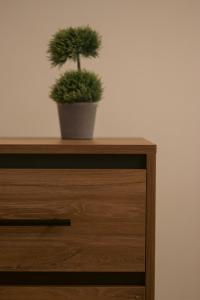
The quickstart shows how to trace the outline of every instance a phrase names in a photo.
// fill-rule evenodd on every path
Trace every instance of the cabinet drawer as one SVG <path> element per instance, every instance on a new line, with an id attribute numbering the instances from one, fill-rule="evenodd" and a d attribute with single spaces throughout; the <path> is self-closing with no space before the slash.
<path id="1" fill-rule="evenodd" d="M 77 203 L 78 200 L 83 205 L 88 201 L 93 202 L 100 199 L 104 206 L 114 201 L 118 202 L 126 209 L 126 213 L 129 213 L 130 206 L 127 207 L 125 201 L 130 200 L 132 205 L 135 207 L 138 200 L 144 204 L 146 193 L 146 169 L 55 169 L 0 169 L 0 217 L 4 217 L 4 213 L 11 216 L 22 216 L 35 215 L 43 213 L 53 216 L 60 215 L 67 210 L 70 203 Z M 79 215 L 83 212 L 75 208 L 74 214 Z"/>
<path id="2" fill-rule="evenodd" d="M 76 299 L 83 300 L 92 300 L 96 299 L 101 300 L 111 300 L 109 299 L 118 300 L 145 300 L 145 288 L 141 287 L 82 287 L 84 286 L 78 287 L 79 286 L 75 287 L 0 287 L 0 299 L 3 300 L 38 300 L 78 300 Z"/>
<path id="3" fill-rule="evenodd" d="M 32 220 L 67 219 L 71 221 L 71 226 L 15 226 L 0 226 L 0 271 L 27 271 L 31 270 L 40 271 L 122 271 L 145 272 L 145 218 L 146 196 L 146 170 L 142 169 L 49 169 L 0 169 L 0 219 Z"/>

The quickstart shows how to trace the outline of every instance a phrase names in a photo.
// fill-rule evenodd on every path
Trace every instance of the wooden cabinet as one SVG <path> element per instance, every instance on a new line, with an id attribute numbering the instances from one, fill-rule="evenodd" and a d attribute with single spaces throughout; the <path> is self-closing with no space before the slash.
<path id="1" fill-rule="evenodd" d="M 142 138 L 132 139 L 101 139 L 82 141 L 47 139 L 6 139 L 0 140 L 0 299 L 4 300 L 47 299 L 53 300 L 94 299 L 104 300 L 108 299 L 119 300 L 154 300 L 154 261 L 155 227 L 155 160 L 156 146 Z"/>
<path id="2" fill-rule="evenodd" d="M 86 286 L 82 287 L 76 286 L 78 287 L 5 287 L 0 288 L 0 299 L 3 300 L 56 300 L 103 300 L 109 300 L 113 299 L 122 300 L 145 300 L 145 289 L 141 287 L 122 287 L 124 286 L 116 287 L 98 287 Z"/>

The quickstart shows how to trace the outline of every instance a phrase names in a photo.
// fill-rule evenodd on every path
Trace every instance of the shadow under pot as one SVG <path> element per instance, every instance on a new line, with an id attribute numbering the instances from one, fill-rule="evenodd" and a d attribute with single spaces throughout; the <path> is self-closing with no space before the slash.
<path id="1" fill-rule="evenodd" d="M 97 105 L 97 103 L 92 102 L 88 102 L 84 103 L 80 102 L 80 103 L 57 103 L 60 126 L 61 134 L 62 139 L 92 139 L 93 137 L 95 121 Z"/>

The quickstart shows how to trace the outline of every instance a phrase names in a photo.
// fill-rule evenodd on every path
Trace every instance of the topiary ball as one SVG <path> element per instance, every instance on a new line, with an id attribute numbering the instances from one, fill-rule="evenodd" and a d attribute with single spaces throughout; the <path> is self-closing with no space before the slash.
<path id="1" fill-rule="evenodd" d="M 95 73 L 84 70 L 80 71 L 68 71 L 63 74 L 56 82 L 52 87 L 50 94 L 50 97 L 55 101 L 61 103 L 65 103 L 88 102 L 96 102 L 100 100 L 102 95 L 103 90 L 101 80 Z"/>
<path id="2" fill-rule="evenodd" d="M 85 57 L 94 57 L 98 56 L 98 50 L 101 44 L 101 39 L 98 33 L 94 30 L 93 30 L 88 26 L 84 27 L 80 27 L 74 28 L 70 27 L 66 29 L 59 30 L 58 32 L 54 34 L 50 42 L 48 47 L 49 59 L 53 66 L 59 65 L 61 66 L 69 59 L 76 61 L 79 55 L 83 55 Z"/>

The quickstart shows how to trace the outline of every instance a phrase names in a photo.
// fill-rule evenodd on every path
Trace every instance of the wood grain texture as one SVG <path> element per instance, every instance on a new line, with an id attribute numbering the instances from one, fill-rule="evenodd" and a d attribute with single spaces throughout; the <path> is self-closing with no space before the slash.
<path id="1" fill-rule="evenodd" d="M 88 140 L 65 140 L 51 139 L 0 139 L 0 153 L 27 154 L 141 154 L 147 155 L 147 170 L 103 170 L 76 170 L 34 170 L 28 169 L 24 170 L 0 169 L 0 218 L 70 218 L 72 222 L 72 227 L 0 227 L 0 270 L 11 271 L 73 271 L 77 272 L 90 271 L 99 272 L 103 271 L 146 272 L 146 288 L 129 286 L 119 287 L 114 286 L 98 287 L 81 286 L 69 287 L 0 287 L 0 300 L 23 300 L 27 299 L 48 300 L 102 299 L 125 300 L 154 300 L 155 267 L 155 161 L 156 145 L 142 138 L 112 138 Z"/>
<path id="2" fill-rule="evenodd" d="M 39 228 L 31 227 L 25 228 L 15 227 L 0 227 L 0 269 L 6 271 L 12 270 L 55 271 L 131 271 L 140 272 L 145 271 L 145 217 L 146 195 L 146 170 L 107 170 L 68 169 L 58 170 L 1 169 L 0 174 L 0 218 L 64 218 L 71 219 L 72 226 L 60 228 L 45 227 Z"/>
<path id="3" fill-rule="evenodd" d="M 95 300 L 93 299 L 102 300 L 145 300 L 145 288 L 141 287 L 106 287 L 52 287 L 0 287 L 0 299 L 3 300 L 64 300 Z"/>
<path id="4" fill-rule="evenodd" d="M 41 230 L 37 237 L 31 238 L 29 236 L 29 231 L 26 232 L 22 229 L 13 228 L 15 238 L 10 233 L 12 232 L 4 231 L 10 239 L 2 237 L 0 243 L 0 267 L 1 271 L 66 271 L 70 272 L 77 271 L 92 271 L 96 272 L 100 271 L 130 271 L 141 272 L 145 270 L 145 263 L 144 240 L 140 237 L 120 237 L 116 236 L 112 237 L 106 237 L 73 235 L 71 238 L 67 233 L 62 233 L 63 237 L 59 236 L 49 237 L 47 231 Z M 30 234 L 33 236 L 34 228 Z M 24 237 L 20 237 L 21 233 Z"/>
<path id="5" fill-rule="evenodd" d="M 152 153 L 147 155 L 147 196 L 146 219 L 146 299 L 149 300 L 154 300 L 155 298 L 155 216 L 156 210 L 155 205 L 156 189 L 155 191 L 156 181 L 156 158 L 155 153 Z"/>
<path id="6" fill-rule="evenodd" d="M 55 138 L 21 139 L 0 139 L 0 153 L 75 153 L 102 154 L 110 153 L 114 154 L 131 153 L 129 154 L 140 153 L 155 152 L 156 148 L 156 145 L 142 138 L 100 138 L 89 140 L 63 140 Z"/>

